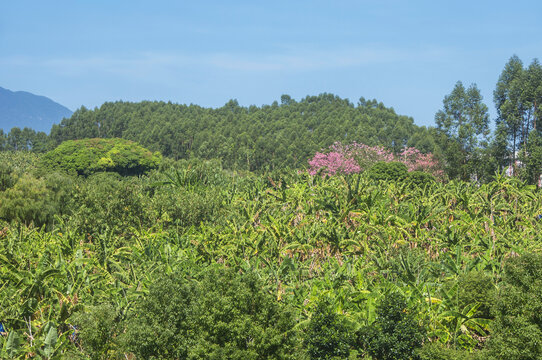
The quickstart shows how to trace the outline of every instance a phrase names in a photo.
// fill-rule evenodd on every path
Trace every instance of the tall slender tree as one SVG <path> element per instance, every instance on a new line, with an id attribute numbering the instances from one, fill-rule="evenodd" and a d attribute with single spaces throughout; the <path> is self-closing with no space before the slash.
<path id="1" fill-rule="evenodd" d="M 531 129 L 542 131 L 542 66 L 538 59 L 534 59 L 525 71 L 524 82 L 525 80 L 524 89 L 524 99 L 527 109 L 527 126 L 525 130 L 528 134 Z"/>
<path id="2" fill-rule="evenodd" d="M 527 153 L 529 148 L 528 142 L 538 136 L 530 134 L 534 131 L 540 133 L 541 129 L 542 99 L 542 66 L 538 60 L 534 59 L 528 68 L 524 68 L 521 60 L 514 54 L 505 66 L 494 91 L 494 99 L 497 112 L 497 125 L 506 129 L 511 153 L 508 157 L 508 162 L 516 174 L 516 160 L 521 152 L 522 163 L 527 161 L 530 155 Z"/>
<path id="3" fill-rule="evenodd" d="M 466 89 L 460 80 L 455 86 L 451 93 L 444 98 L 443 103 L 443 109 L 438 111 L 435 116 L 435 120 L 439 136 L 439 144 L 443 150 L 447 163 L 448 172 L 451 177 L 459 177 L 465 180 L 469 179 L 472 173 L 474 167 L 472 166 L 478 157 L 477 150 L 479 146 L 487 147 L 487 137 L 489 134 L 489 120 L 488 107 L 482 102 L 483 98 L 476 84 L 472 84 Z"/>
<path id="4" fill-rule="evenodd" d="M 511 165 L 515 163 L 518 137 L 521 126 L 523 108 L 520 101 L 521 84 L 523 75 L 523 62 L 515 55 L 510 58 L 502 72 L 497 83 L 494 93 L 494 100 L 498 117 L 496 121 L 498 127 L 502 123 L 512 143 L 510 161 Z"/>

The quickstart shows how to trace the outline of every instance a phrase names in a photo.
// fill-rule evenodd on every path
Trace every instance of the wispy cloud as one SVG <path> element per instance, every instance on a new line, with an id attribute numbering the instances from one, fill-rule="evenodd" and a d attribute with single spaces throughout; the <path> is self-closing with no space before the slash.
<path id="1" fill-rule="evenodd" d="M 297 50 L 279 54 L 254 55 L 250 54 L 214 54 L 206 60 L 208 64 L 218 68 L 247 71 L 313 71 L 340 68 L 367 66 L 374 64 L 392 63 L 413 60 L 431 59 L 435 60 L 444 56 L 445 51 L 441 49 L 403 50 L 399 49 L 374 47 L 373 48 L 334 49 L 324 50 Z"/>
<path id="2" fill-rule="evenodd" d="M 376 47 L 340 49 L 316 50 L 299 48 L 291 49 L 286 49 L 280 52 L 262 54 L 221 52 L 217 53 L 189 54 L 151 52 L 138 54 L 130 56 L 105 55 L 85 57 L 34 58 L 26 57 L 0 57 L 0 65 L 14 67 L 33 67 L 44 68 L 65 75 L 73 75 L 95 73 L 115 74 L 121 76 L 146 77 L 159 74 L 164 74 L 192 69 L 226 70 L 242 72 L 298 72 L 360 67 L 378 64 L 391 64 L 396 62 L 415 61 L 438 61 L 447 57 L 448 50 L 437 48 L 408 49 Z"/>

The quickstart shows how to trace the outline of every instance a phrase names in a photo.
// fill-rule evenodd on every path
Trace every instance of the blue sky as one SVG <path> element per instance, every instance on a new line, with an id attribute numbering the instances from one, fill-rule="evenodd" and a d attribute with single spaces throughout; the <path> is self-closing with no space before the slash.
<path id="1" fill-rule="evenodd" d="M 348 98 L 355 103 L 362 96 L 369 99 L 375 98 L 402 114 L 412 116 L 418 125 L 433 125 L 435 112 L 441 108 L 443 98 L 459 79 L 466 85 L 476 82 L 493 114 L 492 92 L 506 61 L 515 53 L 527 64 L 542 54 L 542 1 L 397 1 L 385 0 L 363 1 L 281 1 L 149 1 L 95 0 L 45 1 L 0 1 L 0 86 L 12 90 L 23 90 L 47 96 L 73 110 L 83 105 L 92 108 L 106 101 L 160 100 L 217 107 L 234 98 L 242 105 L 270 104 L 286 93 L 297 99 L 325 92 Z"/>

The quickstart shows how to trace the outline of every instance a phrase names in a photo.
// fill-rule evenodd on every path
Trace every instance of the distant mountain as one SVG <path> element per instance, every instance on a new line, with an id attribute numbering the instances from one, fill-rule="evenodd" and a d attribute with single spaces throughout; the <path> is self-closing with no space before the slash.
<path id="1" fill-rule="evenodd" d="M 63 118 L 67 118 L 72 115 L 72 111 L 48 98 L 23 91 L 18 91 L 14 92 L 0 87 L 0 128 L 7 132 L 12 128 L 17 126 L 21 128 L 28 127 L 38 131 L 43 131 L 48 133 L 54 123 L 59 123 Z"/>

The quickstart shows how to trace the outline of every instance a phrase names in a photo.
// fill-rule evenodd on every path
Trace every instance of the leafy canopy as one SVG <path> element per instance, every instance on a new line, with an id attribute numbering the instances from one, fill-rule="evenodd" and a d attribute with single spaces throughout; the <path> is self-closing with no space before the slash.
<path id="1" fill-rule="evenodd" d="M 262 282 L 252 273 L 240 274 L 230 269 L 212 267 L 203 271 L 203 275 L 190 278 L 183 273 L 178 273 L 165 278 L 151 287 L 147 297 L 136 303 L 135 310 L 128 320 L 124 340 L 128 351 L 134 353 L 138 358 L 155 359 L 178 358 L 191 359 L 294 359 L 297 355 L 292 351 L 297 341 L 292 331 L 295 321 L 289 308 L 280 303 L 271 295 L 262 290 Z"/>
<path id="2" fill-rule="evenodd" d="M 96 172 L 101 172 L 105 171 L 116 172 L 122 175 L 135 175 L 144 173 L 154 168 L 157 168 L 161 161 L 161 156 L 158 152 L 153 153 L 134 142 L 117 138 L 109 139 L 93 138 L 95 139 L 89 139 L 66 141 L 61 144 L 55 149 L 47 153 L 43 159 L 45 166 L 53 168 L 59 168 L 66 171 L 73 171 L 86 176 Z"/>

